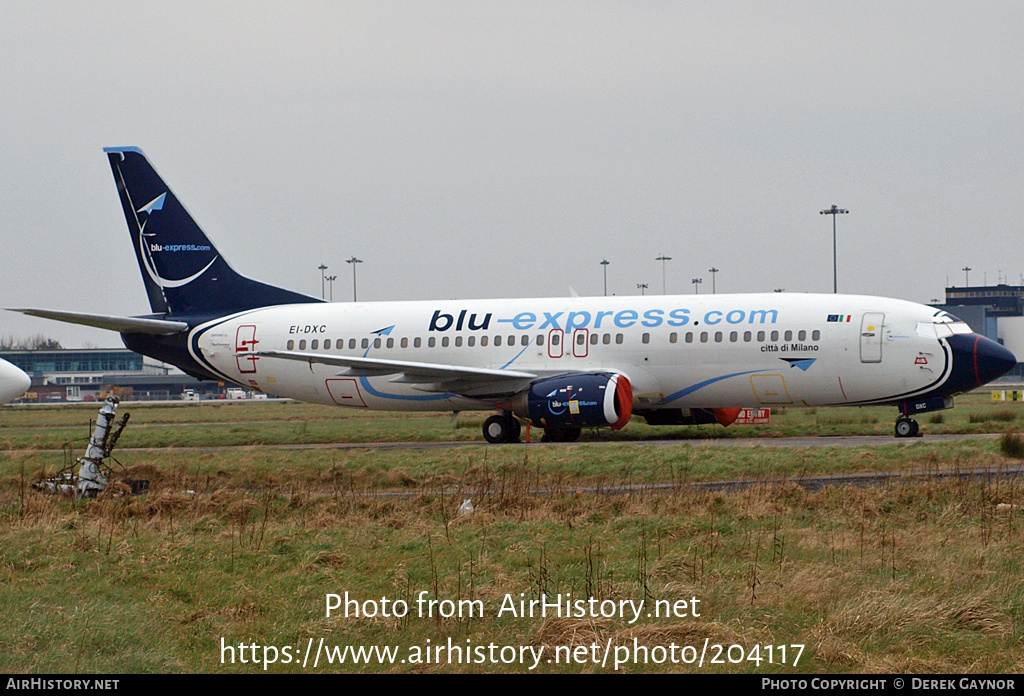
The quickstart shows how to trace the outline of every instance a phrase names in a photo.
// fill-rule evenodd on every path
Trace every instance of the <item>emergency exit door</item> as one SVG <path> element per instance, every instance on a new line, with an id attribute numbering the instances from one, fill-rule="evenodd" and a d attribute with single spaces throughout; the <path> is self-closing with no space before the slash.
<path id="1" fill-rule="evenodd" d="M 237 329 L 236 336 L 236 353 L 254 352 L 258 342 L 255 337 L 256 329 L 256 325 L 242 325 Z M 241 373 L 257 373 L 256 362 L 259 357 L 253 356 L 236 355 L 236 361 L 238 368 Z"/>

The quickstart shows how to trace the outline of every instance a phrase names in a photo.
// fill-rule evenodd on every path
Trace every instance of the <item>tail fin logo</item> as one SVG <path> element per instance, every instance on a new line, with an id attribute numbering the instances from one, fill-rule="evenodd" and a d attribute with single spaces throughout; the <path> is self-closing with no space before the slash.
<path id="1" fill-rule="evenodd" d="M 174 280 L 163 278 L 157 269 L 152 255 L 152 251 L 211 251 L 210 246 L 184 245 L 177 245 L 165 246 L 157 244 L 147 244 L 143 237 L 154 237 L 155 233 L 146 233 L 145 228 L 152 214 L 163 209 L 167 194 L 164 192 L 136 211 L 137 217 L 145 215 L 138 227 L 139 231 L 138 243 L 146 272 L 157 285 L 163 288 L 173 288 L 182 287 L 194 281 L 209 269 L 217 259 L 217 254 L 199 271 L 185 278 Z"/>
<path id="2" fill-rule="evenodd" d="M 149 218 L 149 216 L 153 211 L 162 210 L 167 193 L 165 192 L 135 212 L 138 214 L 146 214 L 146 220 L 143 220 L 140 226 L 141 232 L 144 236 L 153 236 L 152 233 L 148 234 L 144 232 L 145 225 Z"/>

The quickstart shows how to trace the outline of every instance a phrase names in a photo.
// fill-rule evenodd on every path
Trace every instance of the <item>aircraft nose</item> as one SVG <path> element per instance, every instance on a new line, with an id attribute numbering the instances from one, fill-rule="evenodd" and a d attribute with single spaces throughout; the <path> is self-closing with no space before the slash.
<path id="1" fill-rule="evenodd" d="M 28 375 L 15 366 L 5 361 L 0 360 L 0 403 L 6 403 L 23 395 L 31 387 L 31 380 Z"/>
<path id="2" fill-rule="evenodd" d="M 953 374 L 950 382 L 956 384 L 959 391 L 966 391 L 988 383 L 1005 374 L 1016 366 L 1017 360 L 1013 353 L 995 341 L 974 333 L 954 335 L 948 340 L 953 352 Z"/>

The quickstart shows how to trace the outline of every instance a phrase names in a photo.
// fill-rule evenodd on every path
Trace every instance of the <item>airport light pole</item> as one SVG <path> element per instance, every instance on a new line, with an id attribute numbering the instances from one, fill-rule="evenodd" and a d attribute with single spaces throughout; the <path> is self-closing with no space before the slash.
<path id="1" fill-rule="evenodd" d="M 715 274 L 720 270 L 715 267 L 713 267 L 708 270 L 712 274 L 713 288 L 713 294 L 716 294 L 716 286 L 715 282 L 716 278 Z"/>
<path id="2" fill-rule="evenodd" d="M 326 279 L 329 285 L 330 301 L 333 302 L 333 283 L 337 278 L 336 274 L 331 276 L 327 276 Z"/>
<path id="3" fill-rule="evenodd" d="M 972 268 L 968 266 L 966 266 L 961 269 L 965 271 L 965 287 L 969 287 L 969 271 L 973 269 Z"/>
<path id="4" fill-rule="evenodd" d="M 699 287 L 702 282 L 702 278 L 693 278 L 691 282 L 694 284 L 695 292 L 695 294 L 699 294 Z"/>
<path id="5" fill-rule="evenodd" d="M 605 259 L 599 263 L 603 266 L 604 276 L 604 296 L 607 296 L 607 266 L 611 263 Z"/>
<path id="6" fill-rule="evenodd" d="M 645 291 L 648 287 L 648 283 L 638 283 L 637 286 L 638 289 L 641 289 L 641 292 L 642 296 L 645 295 Z"/>
<path id="7" fill-rule="evenodd" d="M 329 268 L 325 264 L 321 264 L 318 268 L 321 272 L 322 278 L 322 299 L 326 299 L 325 288 L 325 271 Z"/>
<path id="8" fill-rule="evenodd" d="M 663 266 L 663 295 L 667 294 L 666 293 L 666 268 L 665 263 L 672 258 L 666 255 L 662 254 L 655 259 L 661 261 Z"/>
<path id="9" fill-rule="evenodd" d="M 356 264 L 363 262 L 354 256 L 345 262 L 352 265 L 353 273 L 353 302 L 357 302 L 357 291 L 356 268 Z"/>
<path id="10" fill-rule="evenodd" d="M 833 203 L 831 208 L 820 211 L 820 214 L 825 215 L 832 215 L 833 219 L 833 260 L 834 282 L 834 293 L 837 293 L 837 262 L 836 239 L 836 217 L 840 214 L 847 214 L 850 212 L 846 209 L 840 209 Z"/>

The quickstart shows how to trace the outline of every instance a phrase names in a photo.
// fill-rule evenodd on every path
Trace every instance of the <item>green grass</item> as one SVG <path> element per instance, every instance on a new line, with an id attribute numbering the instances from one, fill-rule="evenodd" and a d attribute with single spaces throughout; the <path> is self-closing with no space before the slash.
<path id="1" fill-rule="evenodd" d="M 454 422 L 450 413 L 388 413 L 295 403 L 256 403 L 150 404 L 126 402 L 120 410 L 130 412 L 131 447 L 198 447 L 314 443 L 483 441 L 481 427 L 487 413 L 462 413 Z M 786 407 L 772 410 L 772 423 L 762 426 L 650 426 L 637 416 L 620 432 L 586 430 L 583 441 L 628 441 L 661 439 L 696 440 L 719 438 L 866 435 L 892 435 L 896 412 L 892 407 L 845 407 L 809 409 Z M 0 449 L 59 449 L 67 441 L 88 438 L 88 423 L 97 415 L 95 404 L 55 407 L 5 407 L 0 410 Z M 1024 402 L 991 402 L 986 393 L 959 396 L 957 408 L 922 418 L 922 432 L 929 434 L 1000 432 L 1024 413 Z"/>

